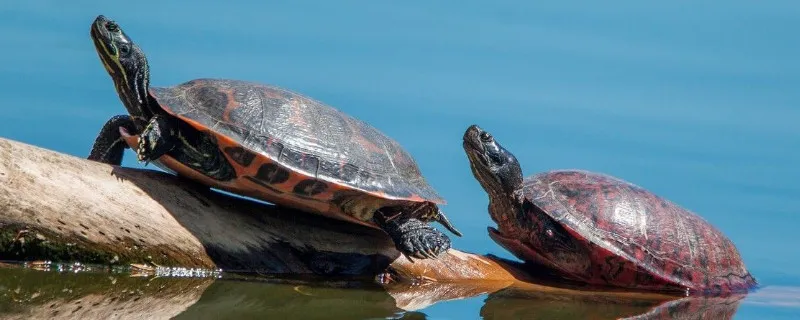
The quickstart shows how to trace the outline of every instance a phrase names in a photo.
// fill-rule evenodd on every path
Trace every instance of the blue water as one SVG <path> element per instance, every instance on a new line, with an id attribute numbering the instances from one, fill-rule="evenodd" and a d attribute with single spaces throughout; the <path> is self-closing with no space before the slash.
<path id="1" fill-rule="evenodd" d="M 415 157 L 429 181 L 450 202 L 444 208 L 466 237 L 453 239 L 456 249 L 512 257 L 487 237 L 487 198 L 472 176 L 459 140 L 467 126 L 475 122 L 488 130 L 520 159 L 526 175 L 555 168 L 579 168 L 608 173 L 643 186 L 703 216 L 734 240 L 751 271 L 764 286 L 800 286 L 800 250 L 797 246 L 800 168 L 800 107 L 800 41 L 800 4 L 795 1 L 725 1 L 650 3 L 623 0 L 614 4 L 461 1 L 457 3 L 344 1 L 311 1 L 227 2 L 197 0 L 188 5 L 164 1 L 5 1 L 0 11 L 0 136 L 83 157 L 87 154 L 98 130 L 111 115 L 125 113 L 88 36 L 90 23 L 100 13 L 116 19 L 149 56 L 153 85 L 170 85 L 200 77 L 227 77 L 271 83 L 312 96 L 368 122 L 402 143 Z M 476 318 L 483 302 L 480 298 L 444 303 L 421 310 L 431 318 Z M 773 318 L 800 315 L 800 307 L 760 307 L 744 302 L 736 318 Z M 123 165 L 140 167 L 129 153 Z"/>

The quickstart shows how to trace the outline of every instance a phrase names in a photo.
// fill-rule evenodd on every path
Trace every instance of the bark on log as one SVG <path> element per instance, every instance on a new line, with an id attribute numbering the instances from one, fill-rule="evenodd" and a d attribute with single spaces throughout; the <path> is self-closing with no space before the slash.
<path id="1" fill-rule="evenodd" d="M 489 287 L 505 287 L 514 281 L 514 275 L 499 263 L 489 258 L 452 249 L 438 259 L 409 261 L 396 250 L 387 236 L 379 230 L 211 191 L 185 179 L 157 171 L 111 166 L 5 139 L 0 138 L 0 259 L 73 261 L 108 264 L 153 263 L 159 265 L 207 268 L 276 274 L 301 274 L 373 276 L 389 269 L 396 278 L 441 281 L 493 282 Z"/>

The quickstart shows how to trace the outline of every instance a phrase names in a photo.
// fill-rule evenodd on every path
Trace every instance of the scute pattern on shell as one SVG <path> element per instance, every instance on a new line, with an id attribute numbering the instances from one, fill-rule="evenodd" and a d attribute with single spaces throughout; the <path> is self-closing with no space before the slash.
<path id="1" fill-rule="evenodd" d="M 213 79 L 195 79 L 170 88 L 151 87 L 150 92 L 166 110 L 180 117 L 198 122 L 217 134 L 229 137 L 247 149 L 276 160 L 280 164 L 318 179 L 370 192 L 381 192 L 389 196 L 402 198 L 414 195 L 435 203 L 445 203 L 439 194 L 426 182 L 413 158 L 395 141 L 368 124 L 311 98 L 277 87 L 239 80 Z M 235 161 L 243 166 L 252 155 L 247 154 L 247 150 L 236 150 L 238 157 Z"/>
<path id="2" fill-rule="evenodd" d="M 542 173 L 526 178 L 523 189 L 524 196 L 546 213 L 590 242 L 590 247 L 594 247 L 594 278 L 610 283 L 630 281 L 629 285 L 644 281 L 658 283 L 659 279 L 652 279 L 651 275 L 656 275 L 691 291 L 714 293 L 746 290 L 756 284 L 755 280 L 746 269 L 738 250 L 726 236 L 701 217 L 673 203 L 638 186 L 611 176 L 580 170 L 561 170 Z M 625 267 L 636 274 L 625 274 L 624 270 L 608 270 L 603 264 L 632 263 L 636 265 Z M 611 256 L 603 256 L 596 246 L 610 252 Z"/>

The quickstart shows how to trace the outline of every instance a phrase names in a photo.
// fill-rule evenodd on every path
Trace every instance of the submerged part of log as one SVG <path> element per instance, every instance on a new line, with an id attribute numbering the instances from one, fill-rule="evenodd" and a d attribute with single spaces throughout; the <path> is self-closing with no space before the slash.
<path id="1" fill-rule="evenodd" d="M 110 273 L 66 272 L 40 271 L 27 269 L 0 267 L 0 318 L 5 319 L 172 319 L 198 303 L 209 286 L 216 281 L 212 278 L 138 278 Z"/>
<path id="2" fill-rule="evenodd" d="M 107 264 L 151 263 L 159 265 L 207 268 L 260 273 L 375 276 L 389 270 L 392 276 L 404 279 L 439 281 L 500 281 L 489 287 L 502 287 L 514 281 L 514 275 L 496 261 L 483 256 L 450 250 L 438 259 L 409 261 L 396 250 L 387 235 L 380 230 L 215 192 L 176 176 L 156 171 L 111 166 L 0 138 L 0 259 L 74 261 Z"/>

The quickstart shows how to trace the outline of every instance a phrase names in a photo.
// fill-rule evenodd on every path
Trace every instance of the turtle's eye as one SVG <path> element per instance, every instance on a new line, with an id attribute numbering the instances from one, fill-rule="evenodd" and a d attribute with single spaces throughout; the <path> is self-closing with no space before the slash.
<path id="1" fill-rule="evenodd" d="M 489 133 L 485 131 L 484 131 L 480 133 L 479 138 L 484 142 L 491 142 L 492 140 L 492 135 Z"/>
<path id="2" fill-rule="evenodd" d="M 119 29 L 118 25 L 114 22 L 107 22 L 105 26 L 108 31 L 111 32 L 115 32 L 119 31 Z"/>
<path id="3" fill-rule="evenodd" d="M 498 149 L 496 144 L 490 144 L 486 146 L 488 156 L 495 165 L 500 166 L 501 166 L 507 163 L 506 159 L 502 153 L 502 151 Z"/>
<path id="4" fill-rule="evenodd" d="M 130 45 L 126 43 L 122 43 L 118 45 L 119 54 L 123 56 L 127 55 L 130 51 Z"/>

